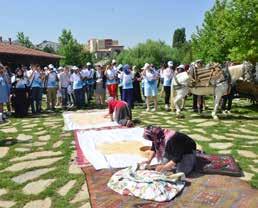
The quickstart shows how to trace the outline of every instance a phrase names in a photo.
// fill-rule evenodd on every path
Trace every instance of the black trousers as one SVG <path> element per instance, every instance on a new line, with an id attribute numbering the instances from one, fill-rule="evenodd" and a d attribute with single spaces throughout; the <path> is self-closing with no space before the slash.
<path id="1" fill-rule="evenodd" d="M 204 96 L 197 95 L 193 95 L 193 106 L 192 107 L 194 111 L 197 111 L 199 109 L 201 112 L 203 110 Z M 198 102 L 199 99 L 199 104 Z"/>
<path id="2" fill-rule="evenodd" d="M 27 90 L 22 88 L 23 89 L 17 88 L 14 91 L 14 100 L 13 98 L 14 103 L 15 115 L 18 117 L 22 117 L 27 115 L 28 114 L 29 100 L 27 96 Z"/>
<path id="3" fill-rule="evenodd" d="M 164 86 L 165 98 L 165 104 L 168 104 L 168 106 L 170 102 L 168 101 L 170 101 L 171 91 L 171 87 L 169 86 Z"/>
<path id="4" fill-rule="evenodd" d="M 32 113 L 37 113 L 35 112 L 39 113 L 40 112 L 41 102 L 40 104 L 41 100 L 41 88 L 39 87 L 34 87 L 32 88 L 31 89 L 31 109 Z"/>

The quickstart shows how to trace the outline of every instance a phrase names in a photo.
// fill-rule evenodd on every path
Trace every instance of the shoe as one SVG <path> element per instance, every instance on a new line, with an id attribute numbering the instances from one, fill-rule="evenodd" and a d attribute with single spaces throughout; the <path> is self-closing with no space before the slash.
<path id="1" fill-rule="evenodd" d="M 222 112 L 223 115 L 227 115 L 227 110 L 225 110 L 223 111 Z"/>
<path id="2" fill-rule="evenodd" d="M 146 112 L 149 112 L 151 110 L 148 108 L 147 107 Z"/>
<path id="3" fill-rule="evenodd" d="M 229 115 L 233 114 L 228 110 L 227 113 Z"/>
<path id="4" fill-rule="evenodd" d="M 168 111 L 169 107 L 167 103 L 165 106 L 165 110 Z"/>
<path id="5" fill-rule="evenodd" d="M 150 111 L 155 112 L 158 110 L 154 108 Z"/>

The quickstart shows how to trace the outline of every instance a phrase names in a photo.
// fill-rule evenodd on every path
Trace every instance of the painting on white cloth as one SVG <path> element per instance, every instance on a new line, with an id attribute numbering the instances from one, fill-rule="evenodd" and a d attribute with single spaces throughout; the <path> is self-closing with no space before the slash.
<path id="1" fill-rule="evenodd" d="M 116 168 L 122 168 L 131 166 L 143 161 L 147 160 L 150 153 L 147 147 L 151 147 L 151 142 L 143 139 L 143 128 L 130 128 L 128 129 L 113 129 L 97 131 L 92 130 L 86 131 L 77 131 L 77 136 L 78 142 L 83 153 L 89 162 L 93 165 L 95 169 Z M 145 150 L 144 152 L 141 150 Z"/>
<path id="2" fill-rule="evenodd" d="M 104 115 L 106 115 L 108 111 L 107 109 L 102 109 L 104 110 L 85 111 L 75 112 L 64 112 L 63 115 L 65 125 L 64 125 L 65 130 L 69 131 L 70 130 L 87 129 L 98 128 L 106 127 L 119 126 L 116 122 L 112 122 L 108 116 L 108 118 L 104 118 Z"/>

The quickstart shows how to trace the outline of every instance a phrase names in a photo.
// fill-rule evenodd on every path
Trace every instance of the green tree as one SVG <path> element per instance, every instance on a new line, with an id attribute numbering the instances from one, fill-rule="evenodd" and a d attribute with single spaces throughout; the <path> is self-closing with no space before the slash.
<path id="1" fill-rule="evenodd" d="M 231 60 L 238 61 L 248 60 L 254 63 L 258 60 L 258 0 L 233 0 L 228 2 L 228 6 L 226 12 L 225 19 L 224 24 L 225 22 L 225 37 L 227 41 L 231 43 L 231 47 L 229 50 L 228 56 Z"/>
<path id="2" fill-rule="evenodd" d="M 86 65 L 87 62 L 89 62 L 93 63 L 93 56 L 89 51 L 83 50 L 82 49 L 80 56 L 80 65 Z"/>
<path id="3" fill-rule="evenodd" d="M 175 48 L 180 48 L 186 41 L 185 28 L 179 28 L 175 30 L 173 36 L 173 40 L 172 47 Z"/>
<path id="4" fill-rule="evenodd" d="M 49 46 L 45 46 L 43 49 L 44 52 L 51 53 L 56 53 L 56 52 L 53 47 Z"/>
<path id="5" fill-rule="evenodd" d="M 159 41 L 148 40 L 144 43 L 139 43 L 136 47 L 127 49 L 120 53 L 116 58 L 119 64 L 120 63 L 125 64 L 136 65 L 137 67 L 141 67 L 146 63 L 151 63 L 158 67 L 161 65 L 159 64 L 165 63 L 169 60 L 173 60 L 174 62 L 178 62 L 180 61 L 175 59 L 176 55 L 176 50 L 169 46 L 164 43 L 165 42 Z"/>
<path id="6" fill-rule="evenodd" d="M 201 58 L 205 61 L 208 62 L 212 61 L 221 62 L 225 60 L 229 52 L 230 44 L 225 37 L 225 16 L 226 0 L 216 0 L 215 4 L 211 10 L 206 12 L 203 24 L 201 29 L 197 28 L 197 33 L 192 36 L 192 47 L 194 58 Z"/>
<path id="7" fill-rule="evenodd" d="M 197 28 L 197 32 L 192 35 L 192 48 L 194 57 L 203 59 L 207 62 L 211 61 L 222 62 L 226 60 L 230 60 L 240 62 L 244 60 L 248 60 L 252 62 L 256 62 L 258 57 L 258 26 L 257 28 L 258 20 L 258 7 L 257 0 L 216 0 L 214 7 L 210 10 L 206 12 L 203 24 L 201 28 Z"/>
<path id="8" fill-rule="evenodd" d="M 34 48 L 34 47 L 31 41 L 30 41 L 28 36 L 25 36 L 23 32 L 18 32 L 17 35 L 18 42 L 23 46 L 27 47 L 28 48 Z"/>
<path id="9" fill-rule="evenodd" d="M 60 44 L 59 53 L 61 55 L 65 57 L 60 61 L 61 66 L 62 65 L 81 65 L 82 60 L 82 56 L 83 46 L 79 44 L 75 38 L 73 36 L 70 30 L 63 29 L 61 36 L 59 38 L 59 42 Z"/>

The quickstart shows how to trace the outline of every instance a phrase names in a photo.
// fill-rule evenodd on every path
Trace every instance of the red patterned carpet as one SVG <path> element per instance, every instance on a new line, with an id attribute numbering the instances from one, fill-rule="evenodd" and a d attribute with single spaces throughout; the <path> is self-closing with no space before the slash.
<path id="1" fill-rule="evenodd" d="M 132 196 L 122 196 L 109 189 L 106 185 L 110 177 L 117 170 L 104 170 L 96 171 L 92 166 L 88 165 L 87 167 L 82 168 L 86 176 L 92 208 L 127 208 L 131 207 L 138 208 L 180 208 L 208 208 L 212 207 L 217 208 L 258 208 L 258 190 L 252 189 L 246 182 L 242 181 L 238 178 L 234 177 L 218 175 L 192 175 L 189 185 L 184 189 L 182 193 L 173 200 L 169 202 L 162 203 L 158 203 L 150 201 L 146 201 Z"/>
<path id="2" fill-rule="evenodd" d="M 248 183 L 241 181 L 238 177 L 234 177 L 221 175 L 209 175 L 193 174 L 189 180 L 189 184 L 184 188 L 183 192 L 172 201 L 163 203 L 155 203 L 157 202 L 143 200 L 132 196 L 124 196 L 120 195 L 108 188 L 106 185 L 112 174 L 118 170 L 108 170 L 108 169 L 96 171 L 90 164 L 83 154 L 78 143 L 76 132 L 75 133 L 75 142 L 77 154 L 77 164 L 82 167 L 83 172 L 85 173 L 89 191 L 91 204 L 92 208 L 172 208 L 170 207 L 177 208 L 258 208 L 258 190 L 252 189 Z M 212 161 L 209 166 L 198 167 L 204 171 L 202 172 L 211 173 L 216 173 L 238 175 L 239 170 L 235 163 L 233 158 L 229 156 L 217 156 L 211 155 L 209 156 L 205 156 L 203 159 Z M 202 160 L 200 164 L 205 164 Z"/>

